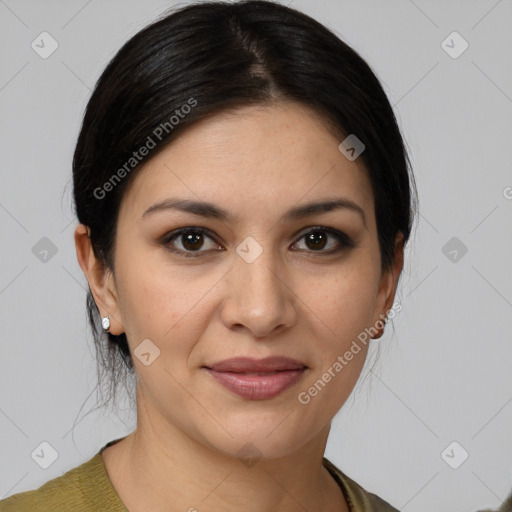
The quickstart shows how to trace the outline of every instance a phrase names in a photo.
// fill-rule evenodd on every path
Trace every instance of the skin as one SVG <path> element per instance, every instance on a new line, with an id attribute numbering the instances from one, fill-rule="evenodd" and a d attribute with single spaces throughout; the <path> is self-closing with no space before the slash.
<path id="1" fill-rule="evenodd" d="M 137 171 L 122 200 L 115 243 L 114 272 L 105 270 L 95 257 L 84 224 L 75 229 L 77 256 L 102 316 L 110 315 L 112 334 L 126 333 L 132 353 L 143 340 L 149 339 L 160 349 L 160 356 L 147 366 L 134 356 L 137 379 L 137 430 L 103 452 L 106 469 L 118 494 L 131 512 L 172 510 L 229 511 L 243 509 L 250 512 L 274 510 L 349 511 L 347 503 L 334 479 L 321 464 L 332 420 L 354 388 L 367 356 L 367 345 L 305 406 L 297 400 L 299 392 L 307 390 L 351 345 L 359 333 L 372 326 L 392 307 L 403 259 L 402 235 L 396 237 L 397 258 L 392 270 L 382 273 L 371 184 L 360 157 L 351 163 L 337 148 L 341 140 L 316 113 L 296 103 L 279 103 L 272 106 L 245 107 L 234 112 L 219 114 L 192 127 Z M 308 368 L 298 383 L 270 400 L 246 400 L 219 385 L 202 366 L 237 356 L 263 357 L 280 354 L 301 360 Z M 211 202 L 233 214 L 234 221 L 222 221 L 172 209 L 141 217 L 151 205 L 170 197 Z M 198 257 L 186 257 L 166 250 L 164 236 L 179 228 L 200 226 L 211 231 L 211 238 L 204 236 Z M 285 212 L 298 205 L 341 197 L 352 200 L 363 209 L 365 217 L 345 208 L 284 222 Z M 330 234 L 325 246 L 308 245 L 305 236 L 315 225 L 340 230 L 354 240 L 355 247 L 343 247 L 337 253 L 326 254 L 341 243 Z M 248 263 L 235 252 L 238 245 L 250 235 L 264 250 L 254 262 Z M 260 451 L 261 459 L 250 468 L 237 459 L 237 452 L 249 441 Z M 185 252 L 191 245 L 178 236 L 166 245 Z"/>

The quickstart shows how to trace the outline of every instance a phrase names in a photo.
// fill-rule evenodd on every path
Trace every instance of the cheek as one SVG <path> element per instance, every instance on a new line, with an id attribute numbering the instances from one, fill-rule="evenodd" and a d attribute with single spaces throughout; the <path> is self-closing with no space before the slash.
<path id="1" fill-rule="evenodd" d="M 180 351 L 187 350 L 187 339 L 192 343 L 204 328 L 205 314 L 204 310 L 207 303 L 205 296 L 219 278 L 205 273 L 202 277 L 192 276 L 189 270 L 173 268 L 160 262 L 150 265 L 148 261 L 137 264 L 136 259 L 119 265 L 118 274 L 120 307 L 126 333 L 131 346 L 135 348 L 140 341 L 149 337 L 162 351 L 162 356 L 167 354 L 171 357 Z M 180 343 L 171 343 L 172 340 L 180 340 Z"/>
<path id="2" fill-rule="evenodd" d="M 321 281 L 317 279 L 315 286 L 309 286 L 302 292 L 302 296 L 306 297 L 305 301 L 312 311 L 323 323 L 329 334 L 326 339 L 330 340 L 330 346 L 333 340 L 338 342 L 334 345 L 336 349 L 357 337 L 359 333 L 369 326 L 372 319 L 375 304 L 377 285 L 377 277 L 374 267 L 367 265 L 361 265 L 339 271 L 335 274 L 325 276 Z"/>
<path id="3" fill-rule="evenodd" d="M 314 371 L 301 390 L 299 401 L 303 406 L 304 421 L 313 424 L 321 417 L 325 420 L 334 416 L 351 394 L 361 374 L 367 356 L 370 338 L 364 329 L 370 326 L 375 298 L 375 273 L 370 267 L 364 273 L 357 269 L 352 272 L 338 272 L 337 276 L 318 283 L 318 287 L 311 287 L 305 302 L 310 307 L 304 309 L 313 339 L 316 365 Z"/>
<path id="4" fill-rule="evenodd" d="M 171 286 L 168 286 L 165 280 L 161 280 L 157 274 L 147 267 L 140 267 L 134 271 L 122 273 L 119 280 L 122 284 L 119 288 L 120 292 L 119 297 L 125 329 L 129 339 L 143 337 L 156 337 L 166 323 L 168 330 L 173 324 L 173 314 L 169 309 L 170 299 L 174 291 Z M 178 308 L 179 301 L 177 300 L 172 303 Z"/>

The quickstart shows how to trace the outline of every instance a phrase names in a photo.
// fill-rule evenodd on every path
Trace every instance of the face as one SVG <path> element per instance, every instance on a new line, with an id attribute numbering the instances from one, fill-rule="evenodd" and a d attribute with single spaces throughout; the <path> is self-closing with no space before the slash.
<path id="1" fill-rule="evenodd" d="M 286 456 L 324 432 L 353 389 L 364 365 L 369 342 L 361 343 L 361 332 L 377 323 L 392 304 L 400 268 L 382 274 L 371 185 L 361 158 L 351 162 L 337 149 L 340 142 L 317 115 L 305 107 L 289 103 L 271 107 L 249 107 L 208 119 L 191 128 L 138 171 L 126 192 L 120 208 L 114 255 L 114 278 L 91 288 L 103 315 L 110 314 L 112 333 L 126 332 L 136 369 L 139 408 L 143 407 L 162 433 L 176 428 L 199 441 L 233 456 L 249 440 L 268 457 Z M 263 358 L 282 355 L 302 363 L 302 370 L 277 372 L 276 377 L 243 374 L 235 390 L 222 384 L 218 378 L 230 381 L 234 374 L 219 375 L 207 369 L 220 362 L 235 357 Z"/>

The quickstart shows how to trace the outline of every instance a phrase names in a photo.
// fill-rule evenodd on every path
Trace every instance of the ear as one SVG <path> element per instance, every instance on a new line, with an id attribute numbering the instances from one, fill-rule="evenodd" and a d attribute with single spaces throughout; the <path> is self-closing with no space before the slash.
<path id="1" fill-rule="evenodd" d="M 395 260 L 391 268 L 382 274 L 376 298 L 376 306 L 374 312 L 374 316 L 372 325 L 375 325 L 378 321 L 382 319 L 381 315 L 384 315 L 392 308 L 400 274 L 403 267 L 403 232 L 398 232 L 395 238 Z"/>
<path id="2" fill-rule="evenodd" d="M 112 272 L 106 269 L 104 265 L 96 258 L 89 235 L 89 228 L 83 224 L 79 224 L 75 229 L 74 236 L 76 250 L 78 262 L 87 279 L 96 304 L 100 312 L 102 318 L 108 315 L 110 320 L 110 324 L 109 333 L 118 335 L 124 332 L 119 306 L 118 297 Z"/>

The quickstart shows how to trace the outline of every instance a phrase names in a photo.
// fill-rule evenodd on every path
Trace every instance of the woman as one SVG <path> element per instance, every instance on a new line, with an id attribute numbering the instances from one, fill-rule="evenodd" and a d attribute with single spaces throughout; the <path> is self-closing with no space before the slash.
<path id="1" fill-rule="evenodd" d="M 404 145 L 391 107 L 375 75 L 361 57 L 322 25 L 298 11 L 263 0 L 231 4 L 214 2 L 191 5 L 171 13 L 138 33 L 120 50 L 102 74 L 87 107 L 73 160 L 74 196 L 79 223 L 75 231 L 76 256 L 89 284 L 88 309 L 100 358 L 105 357 L 115 376 L 121 365 L 136 376 L 137 427 L 129 436 L 109 442 L 89 461 L 33 491 L 17 494 L 1 502 L 1 510 L 140 511 L 250 510 L 397 511 L 383 498 L 370 493 L 323 457 L 332 419 L 351 393 L 363 368 L 370 340 L 381 337 L 385 322 L 401 308 L 394 300 L 415 211 L 414 183 Z"/>

